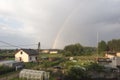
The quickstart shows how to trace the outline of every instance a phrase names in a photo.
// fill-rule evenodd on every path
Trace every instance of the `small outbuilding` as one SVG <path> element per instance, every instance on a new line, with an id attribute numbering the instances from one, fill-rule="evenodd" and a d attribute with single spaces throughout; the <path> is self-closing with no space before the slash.
<path id="1" fill-rule="evenodd" d="M 58 54 L 60 50 L 58 49 L 41 49 L 40 52 L 43 53 L 54 54 Z"/>
<path id="2" fill-rule="evenodd" d="M 25 65 L 21 62 L 17 62 L 13 60 L 5 60 L 7 61 L 2 61 L 0 62 L 0 66 L 5 66 L 15 68 L 23 68 L 24 66 Z"/>
<path id="3" fill-rule="evenodd" d="M 41 71 L 35 70 L 25 69 L 24 69 L 20 72 L 19 77 L 20 78 L 30 80 L 49 80 L 49 72 Z"/>

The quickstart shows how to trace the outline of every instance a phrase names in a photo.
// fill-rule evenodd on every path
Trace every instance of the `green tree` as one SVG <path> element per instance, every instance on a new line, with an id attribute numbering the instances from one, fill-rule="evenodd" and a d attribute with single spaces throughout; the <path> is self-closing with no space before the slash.
<path id="1" fill-rule="evenodd" d="M 120 51 L 120 39 L 114 39 L 110 41 L 108 41 L 108 47 L 110 51 Z"/>
<path id="2" fill-rule="evenodd" d="M 73 44 L 65 46 L 64 51 L 67 52 L 72 53 L 70 54 L 76 56 L 77 55 L 81 55 L 83 50 L 82 44 L 81 46 L 78 42 L 77 44 Z"/>
<path id="3" fill-rule="evenodd" d="M 62 54 L 66 56 L 71 56 L 73 54 L 69 51 L 67 51 Z"/>
<path id="4" fill-rule="evenodd" d="M 105 41 L 102 41 L 98 43 L 98 51 L 101 52 L 108 50 L 107 49 L 107 45 Z"/>
<path id="5" fill-rule="evenodd" d="M 96 48 L 94 47 L 84 47 L 83 50 L 83 54 L 86 55 L 91 55 L 96 52 Z"/>
<path id="6" fill-rule="evenodd" d="M 88 71 L 91 71 L 102 72 L 104 71 L 104 66 L 102 66 L 97 63 L 92 63 L 86 66 L 86 67 Z"/>

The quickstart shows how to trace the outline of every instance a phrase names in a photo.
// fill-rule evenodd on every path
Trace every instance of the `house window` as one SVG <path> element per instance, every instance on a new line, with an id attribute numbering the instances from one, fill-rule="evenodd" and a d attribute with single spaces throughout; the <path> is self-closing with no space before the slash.
<path id="1" fill-rule="evenodd" d="M 21 56 L 23 53 L 24 52 L 21 52 Z"/>

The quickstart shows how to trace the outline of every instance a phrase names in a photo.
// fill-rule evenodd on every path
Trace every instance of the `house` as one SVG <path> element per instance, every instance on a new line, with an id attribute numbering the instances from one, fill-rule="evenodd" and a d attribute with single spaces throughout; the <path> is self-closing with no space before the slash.
<path id="1" fill-rule="evenodd" d="M 120 57 L 120 52 L 107 52 L 105 55 L 105 57 L 110 58 L 112 58 L 116 56 L 116 57 Z"/>
<path id="2" fill-rule="evenodd" d="M 103 66 L 105 67 L 114 68 L 118 68 L 116 67 L 120 66 L 120 57 L 114 57 L 110 58 L 98 58 L 98 63 Z"/>
<path id="3" fill-rule="evenodd" d="M 117 66 L 120 66 L 120 52 L 112 52 L 110 51 L 105 54 L 105 58 L 100 58 L 98 59 L 98 63 L 106 67 L 115 68 L 117 68 Z"/>
<path id="4" fill-rule="evenodd" d="M 16 53 L 15 54 L 15 61 L 26 62 L 36 62 L 37 60 L 38 52 L 36 50 L 30 49 L 21 49 Z"/>

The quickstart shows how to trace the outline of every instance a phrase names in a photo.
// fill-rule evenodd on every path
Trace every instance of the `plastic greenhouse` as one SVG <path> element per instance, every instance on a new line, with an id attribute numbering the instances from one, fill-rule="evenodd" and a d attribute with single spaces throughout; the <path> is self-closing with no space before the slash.
<path id="1" fill-rule="evenodd" d="M 20 78 L 24 78 L 28 80 L 49 80 L 49 72 L 42 71 L 34 70 L 24 69 L 20 72 L 19 77 Z"/>

